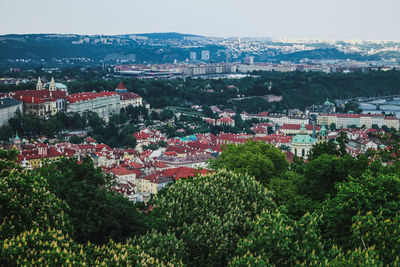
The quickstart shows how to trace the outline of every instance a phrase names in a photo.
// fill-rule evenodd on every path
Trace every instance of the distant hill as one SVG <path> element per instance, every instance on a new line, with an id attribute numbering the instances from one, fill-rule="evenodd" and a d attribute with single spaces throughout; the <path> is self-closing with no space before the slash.
<path id="1" fill-rule="evenodd" d="M 345 53 L 334 48 L 320 48 L 322 49 L 317 49 L 301 51 L 288 54 L 284 54 L 278 55 L 275 58 L 280 60 L 287 61 L 297 62 L 303 59 L 318 60 L 324 59 L 328 60 L 332 59 L 343 60 L 351 59 L 349 60 L 365 60 L 368 58 L 357 53 Z"/>
<path id="2" fill-rule="evenodd" d="M 150 39 L 182 39 L 185 37 L 202 37 L 204 36 L 189 34 L 183 34 L 175 32 L 168 32 L 164 33 L 150 33 L 134 34 L 140 36 L 145 36 L 149 38 Z"/>
<path id="3" fill-rule="evenodd" d="M 209 50 L 211 55 L 211 60 L 222 61 L 217 51 L 222 50 L 223 52 L 225 48 L 217 45 L 207 45 L 203 47 L 190 48 L 186 45 L 188 41 L 183 40 L 184 37 L 201 37 L 200 35 L 184 34 L 173 32 L 166 33 L 149 33 L 118 35 L 88 35 L 66 34 L 12 34 L 0 36 L 0 68 L 21 67 L 50 66 L 79 65 L 98 65 L 104 61 L 110 64 L 131 63 L 171 63 L 175 60 L 184 61 L 188 58 L 191 51 L 199 52 L 202 48 Z M 150 39 L 146 41 L 136 39 L 132 36 L 145 36 Z M 176 40 L 183 45 L 176 45 Z"/>

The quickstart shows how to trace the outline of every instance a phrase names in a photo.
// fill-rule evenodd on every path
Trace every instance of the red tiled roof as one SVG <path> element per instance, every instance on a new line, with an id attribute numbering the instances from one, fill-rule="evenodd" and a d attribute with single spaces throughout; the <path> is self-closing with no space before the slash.
<path id="1" fill-rule="evenodd" d="M 295 130 L 300 129 L 301 125 L 299 124 L 284 124 L 280 129 L 280 130 L 284 129 L 288 129 L 288 130 L 290 129 Z M 309 130 L 313 130 L 313 125 L 305 125 L 306 129 Z M 315 127 L 317 131 L 320 130 L 320 127 L 316 125 L 316 127 Z"/>
<path id="2" fill-rule="evenodd" d="M 169 166 L 162 162 L 155 162 L 153 165 L 153 167 L 160 168 L 165 168 Z"/>
<path id="3" fill-rule="evenodd" d="M 129 162 L 129 166 L 135 169 L 139 169 L 144 168 L 144 165 L 134 162 Z"/>
<path id="4" fill-rule="evenodd" d="M 149 138 L 150 136 L 150 135 L 142 131 L 140 131 L 133 134 L 133 136 L 138 140 L 144 140 Z"/>
<path id="5" fill-rule="evenodd" d="M 101 92 L 97 93 L 89 92 L 83 92 L 85 93 L 80 93 L 67 96 L 66 98 L 69 103 L 73 103 L 91 100 L 98 98 L 107 97 L 111 97 L 117 95 L 117 93 L 115 92 Z"/>
<path id="6" fill-rule="evenodd" d="M 31 159 L 45 158 L 58 157 L 63 155 L 62 153 L 58 152 L 56 148 L 52 147 L 49 147 L 47 150 L 47 154 L 45 155 L 40 155 L 38 151 L 38 149 L 32 150 L 22 150 L 20 155 L 18 155 L 18 162 L 21 162 L 24 158 L 28 160 Z"/>
<path id="7" fill-rule="evenodd" d="M 228 123 L 233 123 L 234 121 L 234 120 L 228 117 L 225 117 L 218 119 L 217 122 Z"/>
<path id="8" fill-rule="evenodd" d="M 117 93 L 120 95 L 120 99 L 123 100 L 127 100 L 141 98 L 141 96 L 135 93 L 131 92 L 126 92 L 122 93 Z"/>
<path id="9" fill-rule="evenodd" d="M 129 170 L 120 166 L 119 167 L 111 169 L 110 171 L 109 169 L 109 173 L 113 173 L 114 175 L 119 176 L 127 175 L 136 174 L 136 172 L 131 170 Z"/>
<path id="10" fill-rule="evenodd" d="M 122 82 L 121 81 L 116 89 L 126 89 Z"/>

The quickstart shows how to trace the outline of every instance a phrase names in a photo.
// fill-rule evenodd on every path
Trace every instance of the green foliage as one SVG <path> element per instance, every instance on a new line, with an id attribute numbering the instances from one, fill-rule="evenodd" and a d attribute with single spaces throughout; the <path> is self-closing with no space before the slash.
<path id="1" fill-rule="evenodd" d="M 254 220 L 247 223 L 247 225 L 250 229 L 250 234 L 245 238 L 239 241 L 238 247 L 235 258 L 232 265 L 243 266 L 250 259 L 246 259 L 250 254 L 254 259 L 258 258 L 264 262 L 268 266 L 293 266 L 302 264 L 307 265 L 316 262 L 320 262 L 323 258 L 324 253 L 318 226 L 320 219 L 316 214 L 306 214 L 298 221 L 291 220 L 290 218 L 279 210 L 264 212 Z"/>
<path id="2" fill-rule="evenodd" d="M 333 246 L 328 253 L 329 260 L 327 259 L 320 265 L 327 266 L 334 266 L 332 267 L 341 266 L 349 266 L 347 267 L 356 266 L 384 266 L 382 261 L 380 260 L 379 256 L 373 247 L 364 248 L 358 247 L 351 250 L 343 251 L 343 249 L 336 246 Z M 397 266 L 397 264 L 392 266 Z"/>
<path id="3" fill-rule="evenodd" d="M 311 197 L 307 195 L 307 188 L 303 185 L 307 184 L 304 175 L 296 173 L 295 171 L 288 171 L 281 175 L 282 176 L 272 178 L 267 186 L 271 190 L 274 192 L 274 199 L 278 205 L 284 205 L 287 209 L 287 213 L 293 218 L 297 219 L 302 217 L 306 212 L 310 212 L 314 211 L 317 203 L 313 201 Z"/>
<path id="4" fill-rule="evenodd" d="M 354 158 L 349 155 L 339 158 L 332 155 L 324 154 L 309 162 L 304 169 L 304 175 L 306 183 L 303 185 L 307 187 L 307 195 L 311 197 L 312 199 L 321 201 L 325 198 L 327 194 L 335 194 L 336 190 L 335 187 L 335 183 L 345 181 L 349 175 L 356 177 L 360 176 L 368 167 L 368 160 L 366 157 Z"/>
<path id="5" fill-rule="evenodd" d="M 74 144 L 80 144 L 82 143 L 84 139 L 81 137 L 79 137 L 75 135 L 74 135 L 70 137 L 69 141 Z"/>
<path id="6" fill-rule="evenodd" d="M 164 262 L 168 262 L 177 265 L 182 265 L 182 259 L 187 258 L 185 247 L 185 243 L 181 240 L 177 239 L 173 233 L 169 233 L 163 234 L 161 232 L 153 231 L 146 234 L 128 241 L 127 244 L 134 246 L 139 246 L 144 252 L 150 256 L 160 260 Z"/>
<path id="7" fill-rule="evenodd" d="M 279 176 L 281 173 L 288 169 L 289 164 L 284 154 L 272 145 L 261 142 L 250 141 L 242 145 L 235 145 L 229 144 L 224 147 L 221 155 L 215 160 L 211 162 L 211 167 L 215 169 L 227 169 L 236 172 L 253 176 L 260 182 L 264 184 L 267 184 L 269 180 L 273 177 Z"/>
<path id="8" fill-rule="evenodd" d="M 312 160 L 315 159 L 323 154 L 338 156 L 340 155 L 340 153 L 337 148 L 336 144 L 335 144 L 331 142 L 320 142 L 322 143 L 318 143 L 314 144 L 309 154 L 308 159 L 308 160 Z"/>
<path id="9" fill-rule="evenodd" d="M 12 127 L 11 127 L 7 125 L 4 125 L 0 127 L 0 141 L 7 141 L 5 142 L 9 141 L 9 140 L 14 134 Z"/>
<path id="10" fill-rule="evenodd" d="M 127 199 L 120 195 L 107 189 L 111 182 L 111 177 L 104 175 L 100 169 L 94 167 L 91 158 L 85 157 L 79 165 L 75 159 L 64 159 L 43 167 L 39 170 L 40 174 L 46 177 L 49 183 L 50 190 L 69 205 L 70 209 L 68 213 L 75 230 L 74 239 L 80 242 L 85 242 L 89 240 L 96 243 L 103 243 L 109 240 L 110 238 L 116 241 L 123 241 L 129 237 L 139 233 L 144 233 L 146 229 L 144 216 L 136 210 L 135 205 Z"/>
<path id="11" fill-rule="evenodd" d="M 346 132 L 340 132 L 336 140 L 339 146 L 339 152 L 341 156 L 345 156 L 343 155 L 347 154 L 346 145 L 349 141 L 349 140 L 348 136 Z"/>
<path id="12" fill-rule="evenodd" d="M 15 151 L 13 152 L 0 151 L 1 153 L 0 158 L 6 160 L 1 160 L 0 199 L 0 239 L 8 238 L 15 235 L 32 228 L 46 229 L 49 227 L 55 227 L 64 231 L 72 233 L 72 230 L 68 224 L 68 206 L 54 194 L 49 191 L 49 185 L 44 177 L 27 170 L 23 170 L 17 166 L 13 161 L 16 155 Z"/>
<path id="13" fill-rule="evenodd" d="M 182 179 L 173 184 L 163 195 L 156 195 L 153 201 L 154 206 L 153 215 L 164 220 L 167 229 L 185 243 L 186 255 L 183 262 L 189 265 L 224 265 L 230 260 L 236 248 L 238 240 L 246 236 L 247 232 L 245 222 L 265 210 L 275 210 L 276 206 L 271 197 L 272 193 L 266 189 L 253 178 L 246 175 L 229 172 L 223 170 L 204 176 L 198 176 L 188 180 Z"/>
<path id="14" fill-rule="evenodd" d="M 44 231 L 35 228 L 8 239 L 0 241 L 0 257 L 3 261 L 3 265 L 21 266 L 19 265 L 44 266 L 116 266 L 120 265 L 125 266 L 180 266 L 183 264 L 177 263 L 173 264 L 163 262 L 148 255 L 138 246 L 129 244 L 116 243 L 112 241 L 100 247 L 89 242 L 85 245 L 77 243 L 61 230 L 51 229 Z"/>
<path id="15" fill-rule="evenodd" d="M 339 183 L 337 186 L 338 193 L 334 198 L 325 200 L 323 208 L 323 213 L 325 225 L 323 228 L 323 235 L 329 245 L 335 243 L 341 246 L 345 249 L 359 247 L 370 247 L 374 246 L 380 257 L 384 259 L 386 263 L 391 264 L 395 260 L 394 255 L 398 255 L 399 249 L 398 243 L 393 240 L 400 240 L 398 224 L 398 213 L 400 206 L 400 181 L 399 176 L 378 174 L 376 176 L 369 172 L 358 178 L 351 178 L 346 182 Z M 389 255 L 393 252 L 393 256 Z"/>

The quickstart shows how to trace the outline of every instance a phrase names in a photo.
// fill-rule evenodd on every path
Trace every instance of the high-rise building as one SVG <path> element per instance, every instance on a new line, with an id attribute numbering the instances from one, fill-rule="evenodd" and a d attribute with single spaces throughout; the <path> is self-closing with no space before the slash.
<path id="1" fill-rule="evenodd" d="M 192 61 L 196 61 L 196 52 L 190 52 L 190 60 Z"/>
<path id="2" fill-rule="evenodd" d="M 210 60 L 210 51 L 208 50 L 202 50 L 201 55 L 201 59 L 204 60 Z"/>

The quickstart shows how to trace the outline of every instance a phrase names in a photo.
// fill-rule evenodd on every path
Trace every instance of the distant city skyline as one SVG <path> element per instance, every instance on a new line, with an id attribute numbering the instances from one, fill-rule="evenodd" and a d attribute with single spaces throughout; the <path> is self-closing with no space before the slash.
<path id="1" fill-rule="evenodd" d="M 1 0 L 0 8 L 3 12 L 0 18 L 0 34 L 48 33 L 101 34 L 109 35 L 160 32 L 175 32 L 207 36 L 230 37 L 267 37 L 276 38 L 303 39 L 359 40 L 400 40 L 400 17 L 397 13 L 400 8 L 400 0 L 301 0 L 289 0 L 273 1 L 251 0 L 245 1 L 233 0 L 203 1 L 163 0 L 138 1 L 122 0 L 107 1 L 101 0 L 67 0 L 52 1 L 48 0 Z"/>

